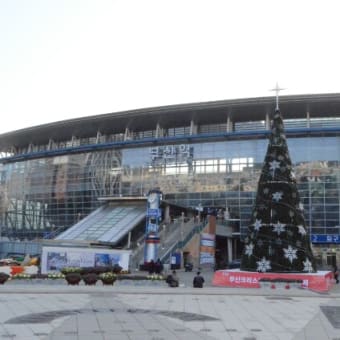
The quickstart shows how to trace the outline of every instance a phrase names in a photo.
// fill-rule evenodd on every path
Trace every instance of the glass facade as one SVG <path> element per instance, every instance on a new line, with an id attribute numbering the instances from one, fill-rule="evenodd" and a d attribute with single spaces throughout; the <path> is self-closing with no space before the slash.
<path id="1" fill-rule="evenodd" d="M 179 205 L 195 208 L 200 204 L 205 207 L 228 208 L 231 218 L 239 221 L 242 235 L 249 221 L 262 165 L 269 140 L 264 139 L 204 142 L 189 144 L 173 144 L 148 147 L 122 148 L 34 159 L 0 165 L 0 175 L 2 235 L 14 239 L 33 239 L 42 237 L 47 233 L 66 229 L 101 205 L 97 197 L 114 196 L 144 196 L 150 189 L 159 188 L 164 194 L 165 199 Z M 340 206 L 340 137 L 304 137 L 302 138 L 288 138 L 288 144 L 306 217 L 306 224 L 311 227 L 311 234 L 340 234 L 339 226 Z"/>

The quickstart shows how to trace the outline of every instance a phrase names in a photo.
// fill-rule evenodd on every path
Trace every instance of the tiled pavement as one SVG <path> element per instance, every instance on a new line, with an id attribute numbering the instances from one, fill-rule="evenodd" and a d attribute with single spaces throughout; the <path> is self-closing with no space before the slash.
<path id="1" fill-rule="evenodd" d="M 281 288 L 274 290 L 269 288 L 247 289 L 212 287 L 211 282 L 212 273 L 204 273 L 206 284 L 203 289 L 191 289 L 191 281 L 194 273 L 179 272 L 182 287 L 170 288 L 163 284 L 151 282 L 140 284 L 128 282 L 120 282 L 113 287 L 99 286 L 68 286 L 63 283 L 28 283 L 10 282 L 0 287 L 0 339 L 59 339 L 63 340 L 88 339 L 94 340 L 113 339 L 155 340 L 168 339 L 210 339 L 271 340 L 275 339 L 314 340 L 340 340 L 340 289 L 338 284 L 328 294 L 320 294 L 296 288 L 288 290 Z"/>

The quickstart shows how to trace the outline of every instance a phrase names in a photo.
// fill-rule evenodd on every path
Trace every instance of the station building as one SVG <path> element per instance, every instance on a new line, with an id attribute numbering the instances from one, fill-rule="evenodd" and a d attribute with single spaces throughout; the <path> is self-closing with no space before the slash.
<path id="1" fill-rule="evenodd" d="M 0 135 L 0 187 L 1 239 L 12 241 L 26 241 L 53 237 L 73 226 L 100 207 L 105 199 L 144 197 L 151 190 L 157 187 L 163 194 L 163 200 L 174 206 L 195 210 L 201 215 L 213 211 L 220 225 L 217 229 L 217 248 L 222 252 L 226 243 L 234 244 L 232 258 L 238 258 L 256 195 L 257 185 L 268 143 L 272 115 L 275 109 L 275 97 L 260 97 L 176 105 L 117 112 L 61 121 L 18 130 Z M 280 109 L 284 119 L 287 140 L 314 252 L 321 263 L 330 265 L 340 261 L 340 93 L 280 96 Z M 225 253 L 220 260 L 225 260 Z"/>

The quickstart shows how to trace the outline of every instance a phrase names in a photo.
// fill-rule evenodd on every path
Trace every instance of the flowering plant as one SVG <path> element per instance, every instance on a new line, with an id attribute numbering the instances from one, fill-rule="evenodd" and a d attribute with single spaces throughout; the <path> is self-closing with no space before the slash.
<path id="1" fill-rule="evenodd" d="M 106 273 L 101 273 L 99 276 L 100 279 L 116 279 L 117 275 L 111 272 L 104 272 Z"/>
<path id="2" fill-rule="evenodd" d="M 148 275 L 146 278 L 149 280 L 165 280 L 164 276 L 163 275 L 151 274 L 153 275 Z"/>
<path id="3" fill-rule="evenodd" d="M 65 275 L 69 273 L 81 273 L 82 269 L 83 268 L 77 267 L 65 267 L 61 269 L 60 272 Z"/>
<path id="4" fill-rule="evenodd" d="M 48 279 L 64 279 L 65 277 L 65 275 L 61 273 L 48 273 L 47 276 Z"/>
<path id="5" fill-rule="evenodd" d="M 22 273 L 19 273 L 14 275 L 13 274 L 12 279 L 31 279 L 31 275 L 29 274 Z"/>

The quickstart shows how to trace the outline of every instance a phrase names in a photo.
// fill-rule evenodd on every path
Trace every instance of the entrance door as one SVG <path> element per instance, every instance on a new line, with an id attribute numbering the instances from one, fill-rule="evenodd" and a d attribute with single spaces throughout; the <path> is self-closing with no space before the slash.
<path id="1" fill-rule="evenodd" d="M 329 266 L 334 267 L 336 264 L 336 253 L 327 253 L 327 266 Z"/>

